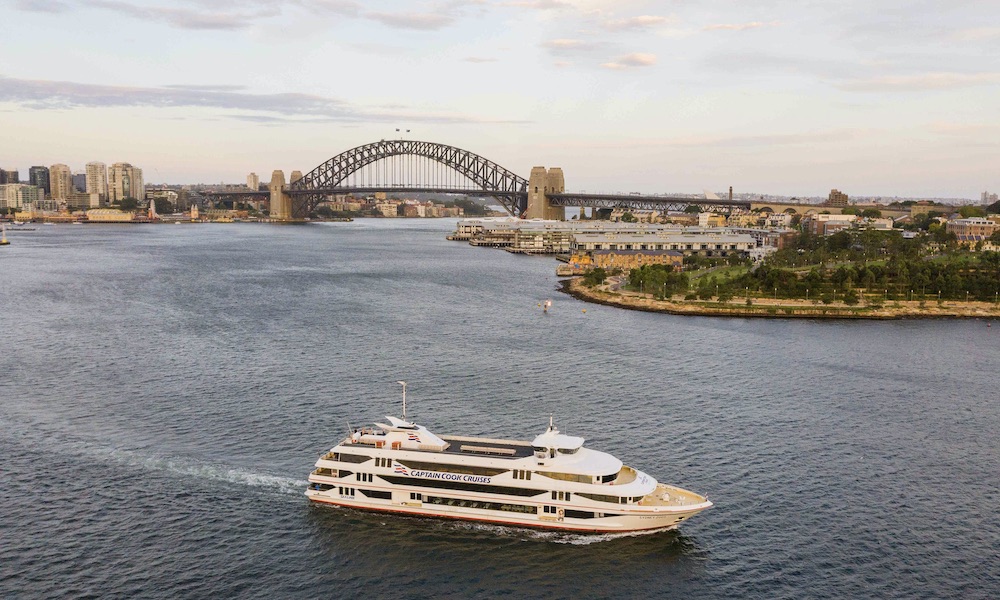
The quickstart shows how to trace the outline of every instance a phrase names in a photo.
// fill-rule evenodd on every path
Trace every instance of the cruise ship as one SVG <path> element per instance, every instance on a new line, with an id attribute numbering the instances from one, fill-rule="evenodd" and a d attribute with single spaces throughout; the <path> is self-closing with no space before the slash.
<path id="1" fill-rule="evenodd" d="M 347 507 L 410 515 L 478 521 L 514 526 L 582 532 L 627 532 L 674 528 L 683 521 L 713 505 L 705 497 L 690 491 L 657 482 L 651 475 L 625 465 L 612 455 L 584 447 L 584 438 L 561 434 L 551 421 L 546 431 L 530 442 L 476 437 L 438 436 L 421 425 L 405 420 L 405 404 L 402 419 L 386 416 L 387 422 L 356 430 L 317 460 L 306 493 L 310 501 Z"/>

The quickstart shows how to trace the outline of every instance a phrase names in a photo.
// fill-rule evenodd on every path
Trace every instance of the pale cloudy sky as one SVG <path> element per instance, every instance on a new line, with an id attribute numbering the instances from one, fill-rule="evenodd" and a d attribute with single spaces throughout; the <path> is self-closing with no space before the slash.
<path id="1" fill-rule="evenodd" d="M 1000 190 L 1000 3 L 995 0 L 688 1 L 522 0 L 365 1 L 343 0 L 0 0 L 0 168 L 19 168 L 63 162 L 78 170 L 89 160 L 128 161 L 142 167 L 149 182 L 240 182 L 250 170 L 266 178 L 272 169 L 307 171 L 345 149 L 395 135 L 395 127 L 412 129 L 408 137 L 451 144 L 476 152 L 526 176 L 533 165 L 562 166 L 571 190 L 665 192 L 734 189 L 794 195 L 825 195 L 833 186 L 853 195 L 978 197 L 983 189 Z"/>

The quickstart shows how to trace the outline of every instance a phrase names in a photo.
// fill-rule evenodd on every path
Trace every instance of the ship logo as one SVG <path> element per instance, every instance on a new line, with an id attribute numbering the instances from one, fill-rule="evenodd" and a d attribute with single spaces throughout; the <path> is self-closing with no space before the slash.
<path id="1" fill-rule="evenodd" d="M 408 439 L 409 441 L 413 441 L 419 443 L 421 442 L 419 436 L 415 434 L 411 433 L 408 434 Z"/>
<path id="2" fill-rule="evenodd" d="M 401 474 L 405 476 L 409 476 L 409 473 L 406 467 L 398 463 L 394 463 L 394 473 Z"/>

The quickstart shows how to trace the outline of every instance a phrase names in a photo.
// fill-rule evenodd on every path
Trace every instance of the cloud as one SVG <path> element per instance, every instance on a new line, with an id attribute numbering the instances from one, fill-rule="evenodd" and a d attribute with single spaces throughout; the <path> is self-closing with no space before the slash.
<path id="1" fill-rule="evenodd" d="M 937 72 L 914 75 L 892 75 L 844 81 L 835 85 L 840 89 L 847 91 L 868 92 L 899 91 L 899 92 L 941 90 L 947 90 L 986 85 L 993 85 L 1000 84 L 1000 72 L 963 73 L 945 72 Z"/>
<path id="2" fill-rule="evenodd" d="M 233 85 L 219 84 L 215 85 L 185 84 L 170 84 L 163 86 L 165 88 L 192 91 L 203 91 L 216 92 L 237 91 L 246 89 L 246 86 L 240 85 Z"/>
<path id="3" fill-rule="evenodd" d="M 494 58 L 469 56 L 462 59 L 462 61 L 466 62 L 479 64 L 484 63 L 497 62 L 498 59 Z"/>
<path id="4" fill-rule="evenodd" d="M 603 63 L 602 67 L 615 70 L 622 70 L 635 67 L 644 67 L 653 66 L 656 61 L 656 55 L 648 53 L 632 53 L 618 58 L 615 61 Z"/>
<path id="5" fill-rule="evenodd" d="M 115 0 L 85 0 L 85 6 L 112 11 L 119 14 L 125 14 L 138 19 L 164 22 L 176 28 L 198 30 L 217 30 L 230 31 L 248 28 L 259 18 L 278 14 L 277 10 L 271 9 L 250 13 L 222 12 L 212 11 L 206 12 L 188 9 L 137 6 L 131 3 Z"/>
<path id="6" fill-rule="evenodd" d="M 1000 27 L 979 27 L 960 30 L 951 35 L 953 38 L 964 41 L 975 41 L 992 39 L 996 38 L 1000 38 Z"/>
<path id="7" fill-rule="evenodd" d="M 299 93 L 255 94 L 244 92 L 233 86 L 174 85 L 167 87 L 130 87 L 69 82 L 19 79 L 0 76 L 0 103 L 8 102 L 30 110 L 138 107 L 167 109 L 182 108 L 207 108 L 228 111 L 227 118 L 260 123 L 291 122 L 394 122 L 401 120 L 440 123 L 482 123 L 487 122 L 516 123 L 519 121 L 497 121 L 441 112 L 419 112 L 407 107 L 391 108 L 353 105 L 339 99 Z"/>
<path id="8" fill-rule="evenodd" d="M 546 49 L 552 54 L 559 56 L 565 56 L 590 52 L 595 50 L 602 45 L 598 42 L 569 38 L 558 38 L 542 42 L 539 46 Z"/>
<path id="9" fill-rule="evenodd" d="M 455 18 L 447 15 L 430 13 L 394 13 L 375 12 L 364 15 L 368 18 L 379 22 L 387 26 L 395 28 L 428 31 L 439 30 L 453 23 Z"/>
<path id="10" fill-rule="evenodd" d="M 703 27 L 703 30 L 708 31 L 718 30 L 741 31 L 760 28 L 780 26 L 780 22 L 776 21 L 768 22 L 758 22 L 753 22 L 734 24 L 713 24 Z"/>
<path id="11" fill-rule="evenodd" d="M 535 10 L 559 10 L 573 8 L 572 4 L 558 0 L 527 0 L 523 1 L 512 1 L 500 3 L 500 6 L 524 8 Z"/>
<path id="12" fill-rule="evenodd" d="M 616 31 L 625 30 L 640 30 L 647 29 L 654 26 L 665 24 L 672 21 L 666 17 L 649 15 L 642 15 L 629 18 L 606 21 L 603 26 L 610 30 Z"/>
<path id="13" fill-rule="evenodd" d="M 20 10 L 32 12 L 53 13 L 61 13 L 69 10 L 71 8 L 66 4 L 58 0 L 20 0 L 16 3 L 15 7 Z"/>

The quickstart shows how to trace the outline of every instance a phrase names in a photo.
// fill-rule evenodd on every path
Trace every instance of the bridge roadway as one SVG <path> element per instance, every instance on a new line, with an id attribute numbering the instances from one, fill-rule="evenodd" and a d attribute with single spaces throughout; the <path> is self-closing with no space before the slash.
<path id="1" fill-rule="evenodd" d="M 647 196 L 631 194 L 590 194 L 569 192 L 557 194 L 549 193 L 547 197 L 552 206 L 641 210 L 670 211 L 683 211 L 690 206 L 697 206 L 707 211 L 729 212 L 734 209 L 750 210 L 751 202 L 737 200 L 660 196 Z M 289 189 L 285 192 L 291 197 L 338 194 L 369 195 L 377 192 L 432 193 L 478 196 L 496 196 L 498 193 L 468 188 L 396 186 L 346 186 L 321 189 L 300 190 Z M 267 200 L 270 196 L 270 192 L 246 190 L 242 191 L 208 192 L 202 194 L 216 201 L 234 201 Z M 526 200 L 526 194 L 504 194 L 517 202 L 522 200 L 522 195 Z"/>

